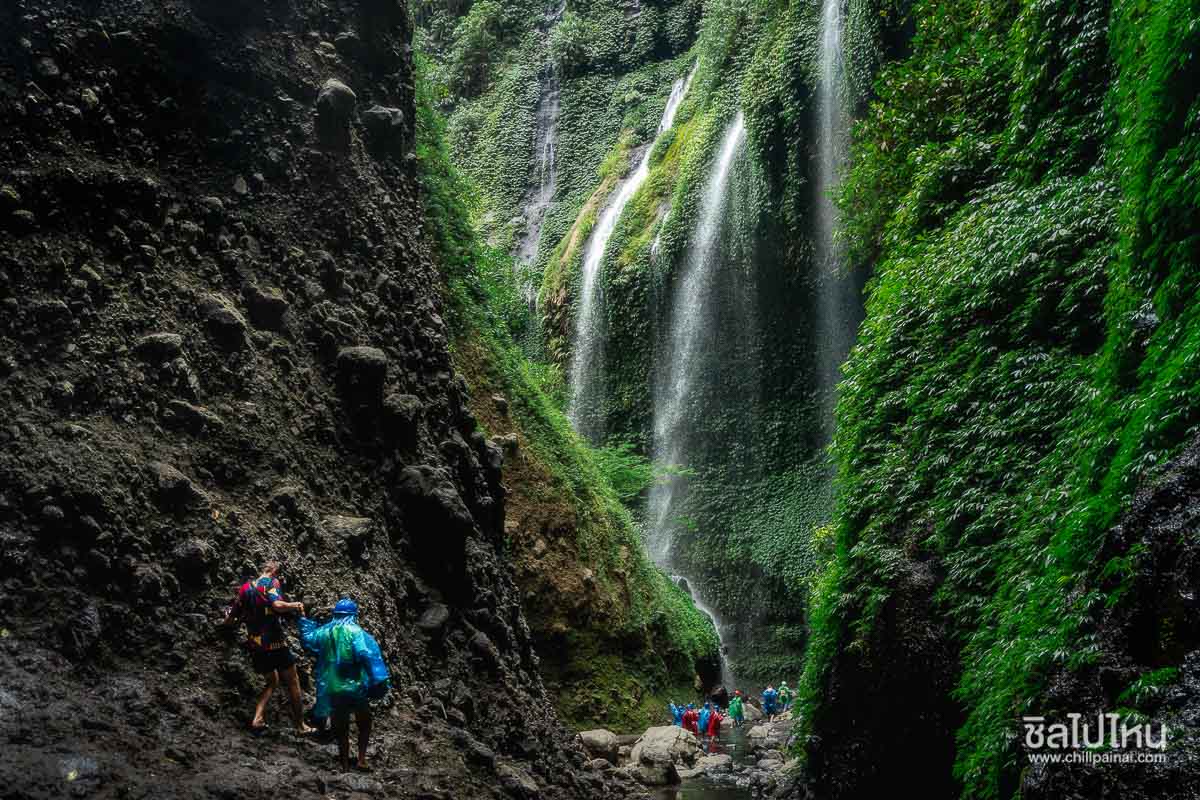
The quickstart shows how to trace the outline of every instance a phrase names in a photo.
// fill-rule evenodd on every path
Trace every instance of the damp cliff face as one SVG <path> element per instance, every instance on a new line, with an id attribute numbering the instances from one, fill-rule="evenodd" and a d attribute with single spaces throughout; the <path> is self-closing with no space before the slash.
<path id="1" fill-rule="evenodd" d="M 452 250 L 470 250 L 481 269 L 463 272 L 454 285 L 453 348 L 455 363 L 471 386 L 471 406 L 486 429 L 506 450 L 503 481 L 509 490 L 505 535 L 545 682 L 561 713 L 576 726 L 635 730 L 660 719 L 667 700 L 688 696 L 719 676 L 717 638 L 711 622 L 647 555 L 635 519 L 614 490 L 611 473 L 590 443 L 575 434 L 566 414 L 568 362 L 547 363 L 550 350 L 565 356 L 564 339 L 541 339 L 541 311 L 529 308 L 528 286 L 542 287 L 542 307 L 569 320 L 566 292 L 543 286 L 541 271 L 585 200 L 592 223 L 596 223 L 609 190 L 631 197 L 649 169 L 650 143 L 678 109 L 690 63 L 682 53 L 698 15 L 697 4 L 686 0 L 637 11 L 615 2 L 568 8 L 540 2 L 475 3 L 469 9 L 427 8 L 419 16 L 424 86 L 431 88 L 430 117 L 445 120 L 446 205 L 460 204 L 459 227 L 445 237 Z M 530 199 L 549 200 L 537 240 L 530 239 Z M 594 192 L 598 169 L 612 145 L 633 162 L 608 158 L 601 192 Z M 589 232 L 572 231 L 573 253 L 582 251 Z"/>
<path id="2" fill-rule="evenodd" d="M 1193 536 L 1182 531 L 1194 515 L 1195 427 L 1200 421 L 1195 220 L 1196 3 L 1085 2 L 914 3 L 911 51 L 879 71 L 876 102 L 862 117 L 839 201 L 849 259 L 874 273 L 864 321 L 838 399 L 834 448 L 841 470 L 833 557 L 816 590 L 801 703 L 808 735 L 804 747 L 814 793 L 823 798 L 861 797 L 919 780 L 932 797 L 994 798 L 1084 796 L 1097 790 L 1132 797 L 1193 795 L 1195 662 Z M 1022 748 L 1020 716 L 1065 717 L 1071 713 L 1169 721 L 1179 735 L 1165 767 L 1037 766 Z"/>
<path id="3" fill-rule="evenodd" d="M 0 616 L 0 732 L 6 747 L 0 777 L 7 789 L 32 797 L 158 792 L 180 797 L 260 794 L 443 797 L 621 796 L 625 789 L 577 771 L 584 761 L 548 702 L 503 545 L 502 450 L 482 436 L 450 359 L 440 274 L 430 256 L 412 152 L 414 105 L 405 5 L 377 0 L 336 8 L 316 3 L 28 2 L 0 9 L 0 162 L 0 417 Z M 213 627 L 238 586 L 266 556 L 286 561 L 286 593 L 319 614 L 345 593 L 359 601 L 363 623 L 381 643 L 396 686 L 376 722 L 373 776 L 332 776 L 330 748 L 288 736 L 282 705 L 272 705 L 273 731 L 256 740 L 243 732 L 259 682 L 233 637 Z"/>

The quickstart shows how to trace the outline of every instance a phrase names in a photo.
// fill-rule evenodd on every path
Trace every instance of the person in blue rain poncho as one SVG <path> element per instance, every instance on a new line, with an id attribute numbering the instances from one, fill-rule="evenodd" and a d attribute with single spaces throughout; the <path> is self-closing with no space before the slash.
<path id="1" fill-rule="evenodd" d="M 774 716 L 779 713 L 778 702 L 778 692 L 773 686 L 769 686 L 762 692 L 762 710 L 768 722 L 773 721 Z"/>
<path id="2" fill-rule="evenodd" d="M 686 710 L 686 708 L 682 705 L 676 705 L 673 701 L 669 703 L 669 709 L 673 718 L 675 727 L 683 727 L 683 716 Z"/>
<path id="3" fill-rule="evenodd" d="M 317 720 L 331 719 L 338 742 L 340 764 L 343 770 L 349 770 L 349 718 L 354 715 L 358 729 L 358 769 L 368 770 L 366 757 L 372 722 L 369 700 L 382 698 L 389 688 L 389 674 L 378 645 L 372 636 L 364 631 L 357 623 L 358 606 L 347 598 L 338 601 L 333 610 L 333 620 L 323 625 L 307 618 L 301 618 L 299 624 L 304 649 L 316 657 L 315 677 L 317 697 L 313 715 Z"/>
<path id="4" fill-rule="evenodd" d="M 709 719 L 713 712 L 711 702 L 706 702 L 703 707 L 699 712 L 698 723 L 699 736 L 703 737 L 707 735 Z"/>

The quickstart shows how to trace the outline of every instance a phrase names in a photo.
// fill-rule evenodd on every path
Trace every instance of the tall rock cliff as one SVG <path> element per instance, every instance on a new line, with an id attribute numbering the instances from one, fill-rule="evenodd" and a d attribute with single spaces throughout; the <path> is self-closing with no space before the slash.
<path id="1" fill-rule="evenodd" d="M 440 276 L 428 251 L 412 152 L 414 105 L 407 8 L 394 0 L 346 2 L 197 0 L 19 1 L 0 8 L 0 340 L 0 734 L 0 783 L 19 796 L 250 796 L 529 797 L 624 796 L 625 788 L 579 770 L 584 758 L 549 704 L 503 547 L 502 452 L 479 431 L 450 359 Z M 285 733 L 283 708 L 273 708 L 274 730 L 255 740 L 243 731 L 258 683 L 233 638 L 214 627 L 240 581 L 268 556 L 286 561 L 286 593 L 319 613 L 345 593 L 357 599 L 391 666 L 395 688 L 378 719 L 374 776 L 333 776 L 329 748 Z"/>

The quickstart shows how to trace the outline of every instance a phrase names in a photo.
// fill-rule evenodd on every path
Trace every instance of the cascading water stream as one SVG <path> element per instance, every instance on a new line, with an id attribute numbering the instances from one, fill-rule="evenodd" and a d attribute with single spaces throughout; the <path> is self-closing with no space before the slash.
<path id="1" fill-rule="evenodd" d="M 701 357 L 702 333 L 714 317 L 715 280 L 721 264 L 720 239 L 727 208 L 727 194 L 733 166 L 744 145 L 746 135 L 743 116 L 740 111 L 725 133 L 702 194 L 698 220 L 686 258 L 676 281 L 671 309 L 669 329 L 659 350 L 658 376 L 654 393 L 654 456 L 658 464 L 685 465 L 689 464 L 687 420 L 688 405 L 706 362 Z M 676 480 L 655 483 L 649 498 L 649 552 L 656 562 L 665 568 L 671 566 Z M 728 684 L 732 679 L 721 639 L 722 681 Z M 713 618 L 720 639 L 723 629 L 716 616 L 694 597 L 699 608 Z"/>
<path id="2" fill-rule="evenodd" d="M 599 277 L 607 246 L 624 209 L 648 176 L 650 156 L 659 137 L 672 127 L 676 113 L 690 86 L 695 73 L 694 67 L 686 78 L 678 79 L 674 84 L 653 142 L 644 148 L 635 170 L 622 180 L 597 222 L 588 241 L 583 260 L 580 293 L 575 316 L 574 347 L 570 378 L 571 396 L 568 415 L 574 429 L 593 442 L 599 442 L 604 435 L 602 414 L 594 411 L 602 396 L 604 357 L 603 309 Z"/>
<path id="3" fill-rule="evenodd" d="M 525 227 L 517 243 L 515 265 L 518 284 L 527 303 L 532 308 L 536 301 L 536 284 L 528 269 L 536 259 L 545 218 L 554 196 L 557 184 L 557 163 L 556 158 L 557 126 L 560 109 L 560 82 L 552 68 L 548 67 L 543 74 L 536 118 L 530 186 L 523 204 Z M 565 0 L 547 8 L 540 28 L 543 36 L 548 36 L 550 31 L 562 17 L 565 10 Z"/>
<path id="4" fill-rule="evenodd" d="M 818 61 L 818 82 L 816 96 L 815 138 L 817 145 L 814 207 L 815 213 L 814 240 L 819 291 L 818 306 L 819 378 L 824 407 L 821 416 L 828 436 L 832 434 L 835 389 L 840 376 L 840 368 L 852 345 L 857 321 L 856 292 L 849 277 L 845 275 L 844 255 L 837 239 L 838 211 L 832 199 L 847 160 L 850 118 L 847 106 L 846 72 L 843 50 L 843 0 L 823 0 Z"/>

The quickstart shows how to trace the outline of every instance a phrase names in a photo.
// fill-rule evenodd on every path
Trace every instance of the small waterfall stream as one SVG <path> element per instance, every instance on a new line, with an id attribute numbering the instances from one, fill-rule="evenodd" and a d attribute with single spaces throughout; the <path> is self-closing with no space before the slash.
<path id="1" fill-rule="evenodd" d="M 653 141 L 644 147 L 635 169 L 619 183 L 610 201 L 595 224 L 584 252 L 579 299 L 576 306 L 573 355 L 570 373 L 571 394 L 568 415 L 575 430 L 593 443 L 602 441 L 604 433 L 603 412 L 601 408 L 603 396 L 604 338 L 603 301 L 599 277 L 608 244 L 624 209 L 649 175 L 650 157 L 658 138 L 673 125 L 675 116 L 696 73 L 694 67 L 687 77 L 675 81 Z"/>
<path id="2" fill-rule="evenodd" d="M 557 188 L 557 163 L 556 159 L 557 129 L 560 107 L 560 81 L 553 68 L 548 64 L 543 71 L 538 105 L 535 114 L 536 122 L 530 170 L 529 189 L 522 204 L 525 227 L 517 240 L 515 267 L 518 283 L 527 304 L 532 308 L 536 302 L 537 284 L 529 268 L 537 258 L 543 224 Z M 545 38 L 564 14 L 567 0 L 559 0 L 546 9 L 539 29 Z"/>
<path id="3" fill-rule="evenodd" d="M 819 80 L 816 93 L 815 139 L 817 144 L 814 205 L 815 213 L 814 239 L 819 296 L 818 330 L 820 387 L 824 405 L 822 417 L 828 435 L 832 435 L 836 383 L 840 380 L 840 368 L 852 346 L 859 315 L 855 286 L 845 273 L 844 254 L 837 238 L 838 212 L 830 194 L 838 187 L 848 155 L 850 119 L 843 47 L 844 19 L 843 0 L 823 0 L 819 46 L 817 54 Z"/>
<path id="4" fill-rule="evenodd" d="M 714 284 L 721 263 L 720 240 L 726 214 L 728 187 L 733 166 L 744 145 L 746 133 L 743 114 L 739 112 L 724 134 L 701 197 L 698 219 L 687 254 L 676 280 L 670 311 L 670 325 L 660 347 L 654 398 L 654 455 L 656 463 L 687 466 L 689 462 L 687 420 L 689 403 L 693 400 L 693 390 L 707 361 L 701 358 L 702 333 L 713 318 Z M 665 568 L 671 567 L 677 480 L 655 483 L 649 498 L 649 552 L 656 562 Z M 732 682 L 723 639 L 721 645 L 722 681 Z M 723 627 L 699 597 L 694 597 L 698 607 L 712 617 L 720 638 Z"/>

